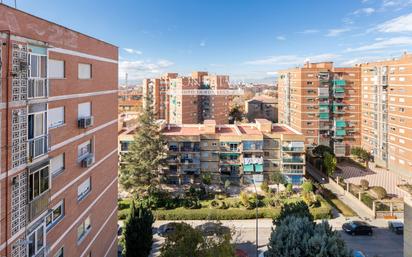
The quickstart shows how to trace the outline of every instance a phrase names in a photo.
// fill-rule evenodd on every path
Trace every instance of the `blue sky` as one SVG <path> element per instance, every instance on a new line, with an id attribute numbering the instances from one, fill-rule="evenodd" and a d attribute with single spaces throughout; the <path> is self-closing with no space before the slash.
<path id="1" fill-rule="evenodd" d="M 334 61 L 339 65 L 350 66 L 359 62 L 396 57 L 406 50 L 412 51 L 412 0 L 252 0 L 120 0 L 116 1 L 96 0 L 53 0 L 41 0 L 31 1 L 17 0 L 18 8 L 22 10 L 96 37 L 119 46 L 119 78 L 123 79 L 127 71 L 131 80 L 138 81 L 145 77 L 155 77 L 167 71 L 187 74 L 195 70 L 206 70 L 213 73 L 230 75 L 232 81 L 273 81 L 276 75 L 276 70 L 300 65 L 306 60 L 315 61 Z M 3 0 L 8 4 L 13 4 L 12 0 Z"/>

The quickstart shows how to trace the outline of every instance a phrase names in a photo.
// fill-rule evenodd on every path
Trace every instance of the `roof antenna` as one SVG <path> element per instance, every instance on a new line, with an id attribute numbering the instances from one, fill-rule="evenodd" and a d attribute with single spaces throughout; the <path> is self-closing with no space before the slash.
<path id="1" fill-rule="evenodd" d="M 14 0 L 15 9 L 17 9 L 17 0 Z"/>

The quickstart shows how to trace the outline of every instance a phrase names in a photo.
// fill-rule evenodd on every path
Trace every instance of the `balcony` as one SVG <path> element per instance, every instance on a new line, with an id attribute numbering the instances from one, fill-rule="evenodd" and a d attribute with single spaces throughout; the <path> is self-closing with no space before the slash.
<path id="1" fill-rule="evenodd" d="M 282 150 L 285 152 L 304 152 L 304 147 L 282 147 Z"/>
<path id="2" fill-rule="evenodd" d="M 196 158 L 181 158 L 180 163 L 185 164 L 200 164 L 200 160 Z"/>
<path id="3" fill-rule="evenodd" d="M 338 106 L 334 106 L 333 109 L 333 113 L 338 114 L 343 114 L 345 113 L 345 109 L 342 107 Z"/>
<path id="4" fill-rule="evenodd" d="M 346 81 L 344 80 L 339 79 L 335 79 L 334 81 L 333 79 L 333 85 L 336 86 L 344 86 L 346 85 Z"/>
<path id="5" fill-rule="evenodd" d="M 35 219 L 35 218 L 49 208 L 48 207 L 48 206 L 50 202 L 51 192 L 51 190 L 47 190 L 46 192 L 34 199 L 28 204 L 29 210 L 29 220 L 31 221 Z"/>
<path id="6" fill-rule="evenodd" d="M 329 88 L 319 88 L 318 91 L 318 97 L 321 98 L 329 98 Z"/>
<path id="7" fill-rule="evenodd" d="M 304 173 L 303 169 L 283 169 L 282 172 L 284 174 L 294 174 L 303 175 Z"/>
<path id="8" fill-rule="evenodd" d="M 184 175 L 200 175 L 200 168 L 196 168 L 182 167 L 182 168 L 178 170 L 179 174 Z"/>
<path id="9" fill-rule="evenodd" d="M 29 78 L 28 81 L 27 95 L 27 99 L 36 99 L 47 98 L 48 96 L 48 80 L 45 78 Z"/>
<path id="10" fill-rule="evenodd" d="M 319 81 L 324 82 L 329 82 L 330 78 L 329 72 L 319 72 L 318 77 Z"/>
<path id="11" fill-rule="evenodd" d="M 29 157 L 29 161 L 31 161 L 47 153 L 48 151 L 48 135 L 44 135 L 31 139 L 28 140 Z"/>
<path id="12" fill-rule="evenodd" d="M 346 148 L 345 144 L 344 144 L 340 142 L 335 142 L 333 146 L 334 154 L 338 157 L 344 157 L 346 154 Z"/>
<path id="13" fill-rule="evenodd" d="M 180 147 L 180 151 L 183 152 L 200 152 L 200 147 L 197 143 L 197 145 L 189 146 L 184 145 Z"/>
<path id="14" fill-rule="evenodd" d="M 294 157 L 292 158 L 284 158 L 282 159 L 283 163 L 304 163 L 304 159 L 299 157 Z"/>
<path id="15" fill-rule="evenodd" d="M 329 120 L 329 113 L 320 113 L 319 115 L 319 119 L 322 120 Z"/>
<path id="16" fill-rule="evenodd" d="M 240 163 L 238 159 L 221 159 L 220 162 L 221 165 L 240 165 Z"/>
<path id="17" fill-rule="evenodd" d="M 253 172 L 258 173 L 262 173 L 263 171 L 263 164 L 245 164 L 243 167 L 243 171 L 245 174 L 249 174 Z"/>
<path id="18" fill-rule="evenodd" d="M 335 121 L 334 123 L 336 128 L 341 128 L 346 127 L 346 122 L 343 120 L 335 120 Z"/>
<path id="19" fill-rule="evenodd" d="M 341 137 L 346 136 L 346 130 L 344 129 L 336 129 L 335 134 L 334 136 L 337 137 Z"/>

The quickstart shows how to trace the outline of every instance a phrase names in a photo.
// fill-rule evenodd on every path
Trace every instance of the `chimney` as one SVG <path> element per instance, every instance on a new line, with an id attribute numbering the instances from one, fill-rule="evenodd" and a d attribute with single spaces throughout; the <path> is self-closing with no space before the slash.
<path id="1" fill-rule="evenodd" d="M 216 121 L 214 120 L 206 120 L 204 121 L 204 125 L 205 133 L 208 134 L 213 134 L 215 133 L 216 125 Z"/>
<path id="2" fill-rule="evenodd" d="M 255 119 L 256 124 L 258 129 L 262 132 L 269 133 L 272 131 L 272 122 L 266 119 Z"/>

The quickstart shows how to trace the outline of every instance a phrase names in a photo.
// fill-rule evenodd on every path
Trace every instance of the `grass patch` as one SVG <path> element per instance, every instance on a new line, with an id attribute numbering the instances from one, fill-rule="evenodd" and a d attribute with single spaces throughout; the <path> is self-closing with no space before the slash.
<path id="1" fill-rule="evenodd" d="M 350 217 L 357 216 L 357 214 L 348 206 L 344 203 L 334 194 L 331 191 L 327 189 L 322 189 L 323 194 L 325 201 L 326 201 L 332 206 L 335 208 L 346 217 Z"/>
<path id="2" fill-rule="evenodd" d="M 367 193 L 362 193 L 361 196 L 361 201 L 367 206 L 371 209 L 373 209 L 373 202 L 375 199 Z"/>

